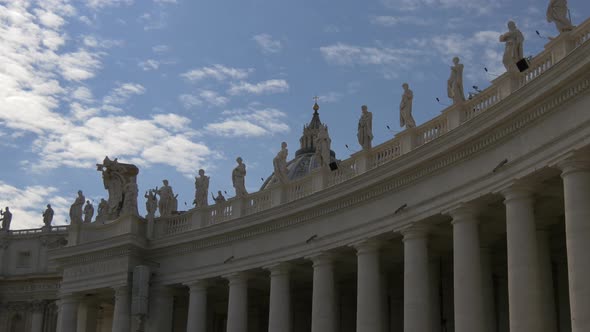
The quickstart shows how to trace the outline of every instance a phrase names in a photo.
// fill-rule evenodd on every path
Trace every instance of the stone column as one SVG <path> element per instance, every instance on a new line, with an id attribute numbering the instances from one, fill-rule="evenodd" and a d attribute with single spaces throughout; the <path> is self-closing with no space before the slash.
<path id="1" fill-rule="evenodd" d="M 421 332 L 428 331 L 431 326 L 430 303 L 429 271 L 427 239 L 427 230 L 420 227 L 412 227 L 402 231 L 404 247 L 404 332 Z"/>
<path id="2" fill-rule="evenodd" d="M 356 331 L 371 332 L 381 332 L 383 320 L 382 317 L 383 312 L 381 306 L 381 295 L 385 290 L 381 289 L 379 254 L 379 244 L 375 241 L 369 240 L 355 245 L 357 252 L 357 302 Z"/>
<path id="3" fill-rule="evenodd" d="M 146 323 L 147 331 L 150 332 L 167 332 L 172 331 L 173 326 L 173 318 L 174 296 L 171 288 L 161 285 L 155 285 L 151 287 L 149 298 L 150 296 L 149 302 L 148 315 Z"/>
<path id="4" fill-rule="evenodd" d="M 332 254 L 324 253 L 309 258 L 313 261 L 313 283 L 312 306 L 312 332 L 337 332 L 336 313 L 336 297 L 334 279 L 334 264 Z"/>
<path id="5" fill-rule="evenodd" d="M 291 296 L 290 291 L 290 277 L 289 272 L 291 266 L 287 263 L 280 263 L 267 268 L 270 272 L 271 279 L 270 284 L 269 322 L 268 332 L 290 332 L 292 328 Z"/>
<path id="6" fill-rule="evenodd" d="M 57 332 L 75 332 L 77 328 L 77 317 L 79 302 L 79 297 L 75 295 L 69 294 L 67 295 L 62 295 L 60 298 L 60 307 L 58 320 L 59 324 Z"/>
<path id="7" fill-rule="evenodd" d="M 207 281 L 196 281 L 188 284 L 189 290 L 189 303 L 187 325 L 186 332 L 206 332 L 207 322 Z"/>
<path id="8" fill-rule="evenodd" d="M 555 303 L 553 276 L 550 247 L 549 242 L 549 232 L 545 229 L 537 229 L 538 256 L 539 262 L 539 280 L 540 302 L 541 317 L 543 318 L 542 325 L 543 329 L 539 332 L 556 332 L 557 330 L 556 310 Z"/>
<path id="9" fill-rule="evenodd" d="M 246 273 L 236 273 L 226 277 L 229 282 L 229 298 L 228 303 L 227 326 L 226 332 L 247 332 L 248 322 L 248 281 Z"/>
<path id="10" fill-rule="evenodd" d="M 590 158 L 577 157 L 566 160 L 559 165 L 562 170 L 562 176 L 564 187 L 565 223 L 570 304 L 572 332 L 579 332 L 590 331 L 590 229 Z"/>
<path id="11" fill-rule="evenodd" d="M 532 189 L 524 186 L 513 186 L 503 191 L 506 209 L 508 287 L 510 331 L 529 332 L 535 332 L 542 331 L 542 327 L 539 307 L 539 291 L 538 282 L 539 278 L 538 257 L 538 252 L 534 211 L 534 202 Z"/>
<path id="12" fill-rule="evenodd" d="M 482 274 L 483 311 L 485 319 L 484 323 L 486 327 L 485 332 L 497 332 L 496 312 L 494 283 L 492 251 L 491 248 L 483 247 L 480 251 L 481 256 Z"/>
<path id="13" fill-rule="evenodd" d="M 130 294 L 128 286 L 122 286 L 115 288 L 115 299 L 114 314 L 113 319 L 112 332 L 128 332 L 130 329 Z"/>
<path id="14" fill-rule="evenodd" d="M 466 205 L 455 210 L 451 211 L 453 231 L 453 264 L 454 286 L 454 323 L 456 332 L 485 332 L 485 322 L 483 306 L 482 278 L 481 267 L 480 244 L 477 211 L 472 207 Z"/>
<path id="15" fill-rule="evenodd" d="M 43 322 L 44 311 L 46 303 L 42 301 L 36 301 L 32 303 L 31 304 L 31 332 L 42 332 Z"/>

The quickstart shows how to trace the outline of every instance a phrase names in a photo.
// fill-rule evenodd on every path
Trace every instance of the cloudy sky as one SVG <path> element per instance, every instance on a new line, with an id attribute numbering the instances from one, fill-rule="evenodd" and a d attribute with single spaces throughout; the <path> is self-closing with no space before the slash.
<path id="1" fill-rule="evenodd" d="M 329 125 L 333 149 L 342 160 L 358 149 L 356 129 L 361 104 L 367 104 L 374 115 L 374 146 L 392 137 L 387 125 L 396 130 L 399 126 L 398 106 L 403 82 L 408 82 L 415 94 L 414 115 L 419 125 L 437 115 L 445 107 L 436 102 L 448 103 L 446 84 L 452 57 L 460 56 L 465 66 L 465 86 L 485 88 L 494 77 L 483 70 L 486 66 L 490 73 L 502 74 L 501 55 L 504 46 L 497 41 L 508 20 L 515 20 L 526 37 L 525 55 L 540 53 L 546 41 L 536 35 L 555 36 L 555 27 L 545 21 L 546 0 L 469 0 L 331 0 L 38 0 L 0 0 L 0 205 L 13 209 L 12 229 L 41 227 L 43 207 L 50 202 L 56 210 L 55 224 L 66 224 L 67 211 L 79 188 L 95 203 L 107 195 L 95 166 L 105 155 L 139 166 L 140 209 L 144 209 L 143 193 L 167 178 L 179 197 L 180 209 L 194 200 L 194 177 L 201 167 L 211 176 L 210 191 L 223 190 L 233 197 L 230 174 L 237 156 L 242 156 L 248 168 L 247 189 L 255 192 L 272 170 L 272 159 L 283 141 L 288 142 L 291 157 L 298 148 L 302 127 L 311 117 L 314 96 L 318 94 L 322 121 Z M 569 0 L 572 18 L 576 25 L 590 17 L 590 3 L 586 0 Z"/>

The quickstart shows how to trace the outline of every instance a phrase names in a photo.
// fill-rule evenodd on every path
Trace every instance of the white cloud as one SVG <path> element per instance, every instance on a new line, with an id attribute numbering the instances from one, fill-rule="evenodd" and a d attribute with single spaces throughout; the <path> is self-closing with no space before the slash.
<path id="1" fill-rule="evenodd" d="M 233 80 L 239 80 L 247 78 L 249 74 L 254 70 L 252 69 L 244 69 L 227 67 L 219 64 L 215 64 L 215 65 L 191 70 L 180 75 L 184 78 L 190 81 L 199 81 L 205 79 L 210 78 L 214 79 L 218 81 Z"/>
<path id="2" fill-rule="evenodd" d="M 370 22 L 375 25 L 378 25 L 386 27 L 390 27 L 398 25 L 409 25 L 426 26 L 434 24 L 434 21 L 431 19 L 415 16 L 376 16 L 370 18 Z"/>
<path id="3" fill-rule="evenodd" d="M 90 89 L 84 86 L 79 86 L 71 93 L 71 97 L 76 100 L 87 103 L 93 102 L 94 100 L 92 92 Z"/>
<path id="4" fill-rule="evenodd" d="M 147 59 L 149 60 L 142 61 L 138 63 L 138 65 L 142 70 L 147 71 L 156 70 L 158 69 L 160 65 L 159 61 L 152 59 Z"/>
<path id="5" fill-rule="evenodd" d="M 223 96 L 212 90 L 201 90 L 195 94 L 183 94 L 179 96 L 179 100 L 185 109 L 189 109 L 206 104 L 212 106 L 218 107 L 225 106 L 229 102 L 229 98 Z"/>
<path id="6" fill-rule="evenodd" d="M 289 86 L 286 80 L 280 79 L 273 79 L 264 81 L 254 84 L 246 82 L 232 83 L 228 91 L 229 95 L 252 94 L 259 94 L 282 93 L 288 91 Z"/>
<path id="7" fill-rule="evenodd" d="M 178 99 L 185 109 L 191 109 L 195 107 L 200 106 L 204 103 L 204 102 L 197 97 L 193 95 L 189 94 L 181 94 Z"/>
<path id="8" fill-rule="evenodd" d="M 258 137 L 289 132 L 291 128 L 283 121 L 287 116 L 284 112 L 271 108 L 258 109 L 252 106 L 245 110 L 241 110 L 225 111 L 221 114 L 225 116 L 220 121 L 208 124 L 205 129 L 209 134 L 228 137 Z"/>
<path id="9" fill-rule="evenodd" d="M 263 53 L 269 54 L 273 53 L 277 53 L 281 51 L 282 47 L 280 40 L 273 39 L 271 35 L 264 33 L 262 34 L 254 35 L 253 39 L 257 44 Z"/>
<path id="10" fill-rule="evenodd" d="M 155 2 L 153 3 L 162 4 L 176 4 L 177 2 L 177 0 L 152 0 Z"/>
<path id="11" fill-rule="evenodd" d="M 98 59 L 98 55 L 84 50 L 78 50 L 80 51 L 65 54 L 60 57 L 59 67 L 61 68 L 63 77 L 68 80 L 77 81 L 85 80 L 94 77 L 96 71 L 102 66 Z"/>
<path id="12" fill-rule="evenodd" d="M 209 104 L 215 106 L 222 106 L 226 105 L 229 101 L 230 100 L 226 97 L 220 95 L 216 92 L 211 90 L 203 90 L 199 92 L 199 94 L 200 98 Z"/>
<path id="13" fill-rule="evenodd" d="M 157 46 L 153 46 L 152 49 L 155 53 L 164 53 L 169 51 L 169 46 L 165 45 L 155 45 Z"/>
<path id="14" fill-rule="evenodd" d="M 415 11 L 424 8 L 435 8 L 458 9 L 484 14 L 488 13 L 493 9 L 498 7 L 500 1 L 493 2 L 485 0 L 472 0 L 468 1 L 458 0 L 380 0 L 387 8 L 405 11 Z"/>
<path id="15" fill-rule="evenodd" d="M 120 105 L 125 103 L 128 99 L 134 95 L 141 95 L 145 93 L 145 88 L 141 84 L 133 83 L 125 83 L 123 84 L 119 83 L 117 87 L 111 91 L 108 95 L 103 98 L 103 102 L 106 104 L 115 105 Z"/>
<path id="16" fill-rule="evenodd" d="M 331 103 L 340 101 L 342 98 L 342 94 L 337 92 L 328 92 L 328 93 L 320 95 L 319 98 L 319 102 L 324 103 Z"/>
<path id="17" fill-rule="evenodd" d="M 9 207 L 13 216 L 11 224 L 11 229 L 22 229 L 39 228 L 43 226 L 43 222 L 42 213 L 45 209 L 47 204 L 51 204 L 55 212 L 53 222 L 54 225 L 63 225 L 68 217 L 68 200 L 61 196 L 57 195 L 58 189 L 54 187 L 36 186 L 28 186 L 24 188 L 18 188 L 0 180 L 0 200 L 1 208 Z"/>
<path id="18" fill-rule="evenodd" d="M 320 51 L 325 60 L 331 64 L 342 65 L 377 65 L 394 64 L 403 65 L 413 62 L 413 56 L 418 55 L 419 51 L 408 48 L 369 47 L 358 46 L 341 43 L 320 47 Z"/>
<path id="19" fill-rule="evenodd" d="M 88 6 L 94 9 L 99 9 L 107 7 L 116 7 L 124 5 L 129 5 L 133 3 L 135 1 L 131 0 L 86 0 L 87 6 Z"/>

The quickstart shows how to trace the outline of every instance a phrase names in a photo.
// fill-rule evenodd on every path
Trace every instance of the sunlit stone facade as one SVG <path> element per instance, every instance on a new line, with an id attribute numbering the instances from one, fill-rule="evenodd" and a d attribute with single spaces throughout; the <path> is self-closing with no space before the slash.
<path id="1" fill-rule="evenodd" d="M 417 332 L 430 331 L 483 332 L 512 331 L 525 332 L 590 331 L 590 46 L 590 20 L 547 44 L 545 51 L 533 58 L 528 72 L 504 74 L 473 99 L 446 108 L 441 115 L 386 142 L 341 161 L 337 170 L 319 167 L 287 183 L 267 183 L 261 191 L 236 199 L 154 221 L 153 234 L 147 237 L 147 221 L 130 215 L 109 222 L 9 232 L 0 235 L 0 331 L 65 332 L 147 331 L 234 332 L 258 331 L 281 332 Z"/>

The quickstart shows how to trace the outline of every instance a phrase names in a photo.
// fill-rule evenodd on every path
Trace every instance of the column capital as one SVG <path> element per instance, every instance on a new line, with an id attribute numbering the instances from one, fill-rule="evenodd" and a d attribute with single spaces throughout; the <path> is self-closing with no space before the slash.
<path id="1" fill-rule="evenodd" d="M 206 280 L 196 280 L 184 283 L 183 284 L 188 287 L 190 292 L 198 291 L 202 291 L 207 289 L 209 285 L 209 282 Z"/>
<path id="2" fill-rule="evenodd" d="M 59 295 L 59 300 L 62 305 L 64 304 L 73 303 L 79 302 L 81 298 L 81 295 L 74 293 L 65 293 Z"/>
<path id="3" fill-rule="evenodd" d="M 505 199 L 504 202 L 505 203 L 516 200 L 532 200 L 534 193 L 535 189 L 533 185 L 521 183 L 516 183 L 512 185 L 500 191 L 500 192 Z"/>
<path id="4" fill-rule="evenodd" d="M 357 256 L 360 255 L 370 253 L 378 252 L 382 245 L 381 241 L 371 238 L 370 239 L 366 239 L 352 244 L 353 245 L 349 245 L 357 250 Z"/>
<path id="5" fill-rule="evenodd" d="M 419 225 L 413 224 L 415 225 L 410 225 L 400 230 L 401 235 L 402 234 L 403 238 L 403 242 L 410 240 L 416 239 L 427 238 L 430 230 L 430 228 L 424 225 Z"/>
<path id="6" fill-rule="evenodd" d="M 480 213 L 480 207 L 475 204 L 471 203 L 463 203 L 454 209 L 450 210 L 445 213 L 452 217 L 451 225 L 456 223 L 468 221 L 469 222 L 474 222 L 478 223 L 479 221 L 478 217 Z"/>
<path id="7" fill-rule="evenodd" d="M 569 174 L 579 172 L 590 172 L 590 156 L 575 154 L 563 160 L 559 161 L 556 165 L 562 172 L 561 177 L 567 176 Z"/>
<path id="8" fill-rule="evenodd" d="M 227 280 L 228 280 L 230 286 L 235 285 L 247 283 L 248 279 L 248 273 L 244 272 L 235 272 L 222 276 Z"/>
<path id="9" fill-rule="evenodd" d="M 273 264 L 266 266 L 262 267 L 269 271 L 271 276 L 285 275 L 289 273 L 292 268 L 292 264 L 291 264 L 287 262 L 281 262 Z"/>
<path id="10" fill-rule="evenodd" d="M 28 309 L 32 312 L 43 312 L 44 309 L 47 304 L 47 301 L 41 300 L 34 300 L 30 302 L 29 303 Z"/>
<path id="11" fill-rule="evenodd" d="M 305 257 L 305 259 L 311 260 L 314 268 L 319 266 L 326 265 L 333 265 L 334 263 L 334 256 L 332 253 L 326 252 L 321 252 L 319 253 L 313 254 Z"/>
<path id="12" fill-rule="evenodd" d="M 117 286 L 111 288 L 115 291 L 115 297 L 126 296 L 129 294 L 129 286 L 125 285 L 121 286 Z"/>

